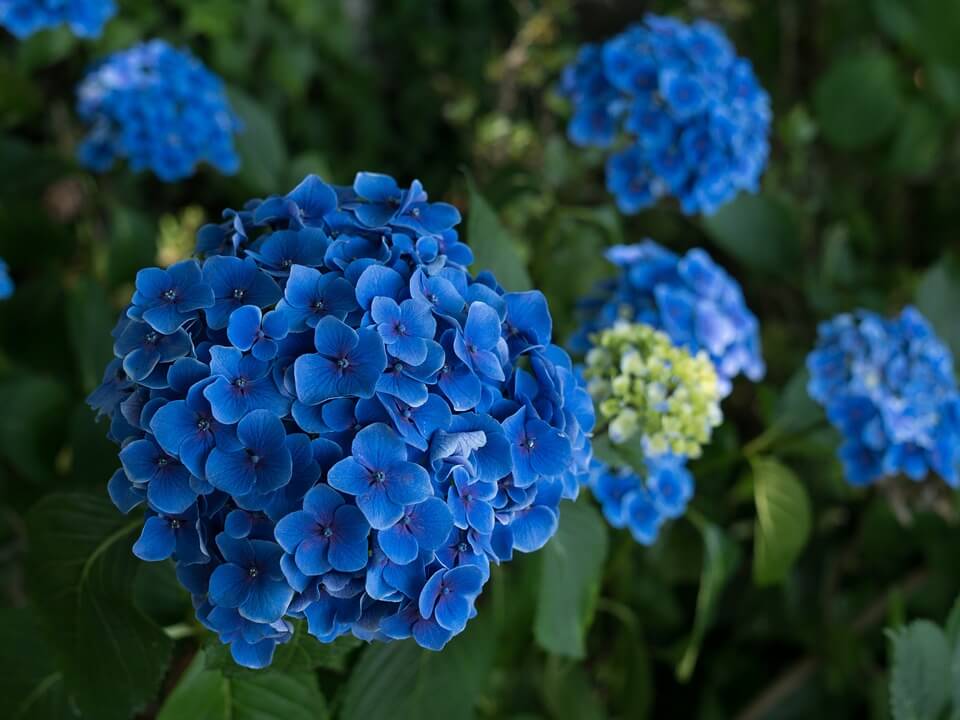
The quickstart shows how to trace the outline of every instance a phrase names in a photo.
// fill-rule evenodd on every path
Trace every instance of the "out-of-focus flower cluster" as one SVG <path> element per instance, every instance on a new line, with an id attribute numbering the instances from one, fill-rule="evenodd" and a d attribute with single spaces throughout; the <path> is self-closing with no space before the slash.
<path id="1" fill-rule="evenodd" d="M 637 244 L 614 246 L 607 251 L 607 258 L 620 269 L 616 277 L 599 284 L 593 296 L 581 304 L 582 326 L 571 342 L 575 350 L 585 353 L 591 346 L 591 335 L 620 321 L 643 323 L 664 331 L 673 342 L 695 352 L 707 351 L 716 370 L 720 392 L 724 398 L 731 392 L 733 377 L 743 372 L 751 381 L 759 381 L 766 372 L 761 352 L 757 317 L 747 308 L 740 285 L 702 249 L 693 249 L 681 257 L 649 239 Z"/>
<path id="2" fill-rule="evenodd" d="M 619 323 L 595 336 L 595 346 L 587 353 L 585 372 L 589 393 L 593 397 L 612 444 L 621 445 L 635 439 L 640 441 L 645 456 L 658 457 L 667 453 L 690 458 L 699 457 L 713 430 L 722 420 L 715 372 L 706 353 L 701 351 L 695 355 L 673 344 L 666 334 L 647 325 Z"/>
<path id="3" fill-rule="evenodd" d="M 770 99 L 759 85 L 749 61 L 739 57 L 720 27 L 703 20 L 688 25 L 671 18 L 648 15 L 639 23 L 600 45 L 586 44 L 564 72 L 560 91 L 574 103 L 574 113 L 567 131 L 575 144 L 615 150 L 606 163 L 607 186 L 623 213 L 637 213 L 666 195 L 677 198 L 683 212 L 711 214 L 742 190 L 756 192 L 769 153 Z"/>
<path id="4" fill-rule="evenodd" d="M 188 52 L 177 50 L 161 40 L 154 40 L 111 55 L 88 74 L 78 89 L 78 114 L 91 127 L 79 149 L 79 160 L 88 168 L 100 172 L 110 169 L 118 158 L 126 158 L 134 171 L 151 170 L 163 181 L 172 182 L 192 175 L 199 163 L 206 161 L 227 175 L 237 171 L 240 162 L 234 148 L 233 135 L 240 130 L 240 122 L 231 110 L 222 81 Z"/>
<path id="5" fill-rule="evenodd" d="M 66 24 L 75 35 L 82 37 L 99 37 L 105 24 L 116 13 L 116 3 L 112 0 L 0 0 L 0 26 L 4 27 L 18 38 L 23 38 L 41 30 Z"/>
<path id="6" fill-rule="evenodd" d="M 6 262 L 2 259 L 0 259 L 0 300 L 5 300 L 12 296 L 15 288 L 14 283 L 9 273 L 9 268 Z"/>
<path id="7" fill-rule="evenodd" d="M 276 645 L 291 638 L 290 618 L 305 618 L 310 633 L 326 643 L 347 632 L 371 641 L 413 637 L 422 646 L 438 650 L 475 615 L 474 603 L 489 575 L 489 565 L 542 547 L 557 529 L 560 499 L 574 497 L 590 461 L 593 406 L 565 351 L 551 344 L 552 318 L 540 292 L 505 293 L 488 271 L 474 278 L 467 270 L 473 254 L 458 238 L 459 211 L 446 203 L 430 203 L 418 181 L 404 189 L 388 176 L 360 172 L 352 187 L 331 187 L 312 175 L 288 194 L 252 201 L 198 231 L 197 259 L 140 271 L 131 303 L 114 331 L 116 357 L 89 403 L 110 419 L 110 435 L 120 446 L 121 467 L 109 482 L 110 496 L 124 513 L 145 503 L 148 518 L 133 552 L 145 560 L 176 559 L 178 577 L 192 594 L 199 619 L 229 644 L 238 663 L 257 668 L 269 663 Z"/>
<path id="8" fill-rule="evenodd" d="M 907 307 L 893 320 L 868 311 L 840 315 L 820 325 L 817 346 L 806 361 L 811 376 L 808 387 L 809 395 L 825 407 L 829 420 L 845 438 L 839 452 L 849 483 L 864 486 L 886 476 L 902 474 L 919 481 L 933 471 L 952 486 L 957 486 L 960 457 L 960 402 L 951 353 L 935 334 L 926 320 L 915 308 Z"/>

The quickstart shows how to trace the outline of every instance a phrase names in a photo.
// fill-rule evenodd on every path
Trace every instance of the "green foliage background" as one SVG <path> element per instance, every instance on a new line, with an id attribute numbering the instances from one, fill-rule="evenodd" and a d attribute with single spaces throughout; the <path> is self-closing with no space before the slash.
<path id="1" fill-rule="evenodd" d="M 247 719 L 366 718 L 763 718 L 943 718 L 960 682 L 956 611 L 944 631 L 910 618 L 945 620 L 959 589 L 957 497 L 937 485 L 851 490 L 835 459 L 836 437 L 805 393 L 803 363 L 819 320 L 858 306 L 891 313 L 914 301 L 956 351 L 960 351 L 960 134 L 960 4 L 953 0 L 580 0 L 164 0 L 125 0 L 100 41 L 82 42 L 61 29 L 21 42 L 0 36 L 0 253 L 12 268 L 18 292 L 0 307 L 0 683 L 5 716 L 19 720 L 73 718 Z M 280 649 L 270 671 L 243 671 L 193 622 L 190 604 L 167 564 L 142 564 L 129 553 L 139 522 L 115 512 L 104 494 L 117 454 L 83 403 L 111 354 L 109 331 L 140 266 L 171 262 L 190 253 L 195 227 L 249 197 L 287 190 L 308 171 L 345 185 L 361 168 L 422 180 L 433 195 L 466 210 L 465 234 L 481 267 L 493 267 L 508 288 L 535 286 L 547 293 L 561 337 L 573 330 L 573 303 L 604 273 L 603 247 L 650 236 L 678 251 L 701 244 L 736 274 L 761 322 L 769 377 L 757 386 L 739 385 L 724 406 L 727 419 L 696 469 L 697 493 L 690 512 L 647 550 L 606 526 L 588 496 L 565 508 L 559 534 L 544 551 L 495 570 L 474 622 L 439 656 L 405 642 L 367 647 L 347 640 L 323 647 L 304 634 Z M 741 198 L 708 220 L 686 218 L 670 207 L 623 219 L 603 190 L 601 156 L 572 149 L 563 136 L 566 109 L 551 87 L 580 41 L 609 37 L 649 9 L 722 22 L 774 98 L 774 155 L 760 195 Z M 239 140 L 244 170 L 232 179 L 206 171 L 172 186 L 122 170 L 97 178 L 76 167 L 72 154 L 81 131 L 73 112 L 73 89 L 92 60 L 151 36 L 188 46 L 226 79 L 247 131 Z"/>

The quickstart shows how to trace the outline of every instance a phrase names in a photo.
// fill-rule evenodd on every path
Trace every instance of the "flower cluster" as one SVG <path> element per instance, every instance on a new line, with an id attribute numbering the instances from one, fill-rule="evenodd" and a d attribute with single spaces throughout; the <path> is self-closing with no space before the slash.
<path id="1" fill-rule="evenodd" d="M 693 477 L 685 465 L 685 458 L 667 454 L 644 458 L 646 473 L 643 478 L 632 468 L 625 465 L 615 469 L 598 463 L 590 475 L 589 484 L 592 493 L 601 505 L 602 511 L 608 522 L 615 528 L 627 528 L 638 543 L 646 545 L 654 544 L 661 527 L 666 521 L 683 515 L 694 490 Z"/>
<path id="2" fill-rule="evenodd" d="M 914 308 L 906 307 L 896 319 L 888 319 L 868 311 L 840 315 L 819 327 L 817 346 L 806 361 L 811 376 L 808 387 L 809 395 L 825 407 L 829 420 L 845 438 L 839 452 L 849 483 L 864 486 L 882 477 L 903 473 L 914 480 L 924 479 L 932 470 L 952 486 L 958 486 L 960 455 L 960 400 L 950 350 L 938 339 L 924 317 Z"/>
<path id="3" fill-rule="evenodd" d="M 673 342 L 695 352 L 706 351 L 715 367 L 721 396 L 725 397 L 732 389 L 732 378 L 742 373 L 755 382 L 765 375 L 765 365 L 760 350 L 759 326 L 756 316 L 747 308 L 740 285 L 702 249 L 694 249 L 680 257 L 649 239 L 639 244 L 611 247 L 606 257 L 619 268 L 618 276 L 598 285 L 595 296 L 582 303 L 583 325 L 571 343 L 578 352 L 586 352 L 591 346 L 590 338 L 594 333 L 619 321 L 644 323 L 666 332 Z"/>
<path id="4" fill-rule="evenodd" d="M 600 45 L 586 44 L 563 73 L 561 91 L 575 105 L 567 135 L 578 145 L 617 149 L 607 162 L 607 185 L 622 212 L 634 213 L 654 204 L 661 196 L 676 196 L 683 212 L 711 214 L 742 190 L 755 192 L 769 154 L 770 98 L 759 85 L 749 61 L 739 57 L 721 29 L 710 22 L 698 21 L 688 25 L 673 19 L 649 15 L 643 21 Z"/>
<path id="5" fill-rule="evenodd" d="M 78 113 L 91 127 L 79 149 L 79 160 L 85 166 L 99 173 L 108 170 L 118 158 L 127 158 L 133 170 L 151 169 L 161 180 L 172 182 L 192 175 L 200 162 L 206 161 L 225 174 L 236 172 L 240 164 L 233 145 L 233 135 L 241 126 L 230 108 L 222 81 L 194 57 L 159 40 L 154 40 L 112 55 L 90 72 L 78 88 Z"/>
<path id="6" fill-rule="evenodd" d="M 645 456 L 655 457 L 667 454 L 696 458 L 709 440 L 713 430 L 722 420 L 715 370 L 703 351 L 694 356 L 686 350 L 673 344 L 667 335 L 646 325 L 619 323 L 597 335 L 595 346 L 587 353 L 585 373 L 589 392 L 595 401 L 611 442 L 619 446 L 638 436 Z"/>
<path id="7" fill-rule="evenodd" d="M 145 560 L 176 559 L 178 577 L 192 593 L 199 620 L 219 634 L 240 664 L 262 668 L 291 633 L 290 618 L 305 618 L 310 633 L 326 643 L 347 632 L 371 641 L 412 637 L 425 648 L 439 649 L 475 615 L 474 603 L 489 575 L 489 565 L 542 547 L 556 530 L 560 499 L 574 497 L 591 455 L 592 404 L 565 351 L 551 344 L 552 318 L 540 292 L 505 293 L 488 271 L 470 276 L 471 252 L 454 230 L 461 217 L 453 205 L 430 202 L 418 181 L 405 190 L 389 176 L 360 172 L 352 187 L 332 187 L 311 175 L 287 195 L 252 201 L 198 231 L 197 259 L 140 271 L 131 303 L 114 331 L 116 357 L 89 403 L 110 418 L 110 436 L 121 445 L 121 467 L 109 482 L 109 494 L 123 512 L 145 502 L 148 519 L 133 552 Z"/>
<path id="8" fill-rule="evenodd" d="M 0 26 L 4 27 L 17 37 L 23 38 L 43 29 L 54 27 L 66 23 L 75 35 L 82 37 L 99 37 L 105 24 L 116 12 L 115 0 L 0 0 Z"/>
<path id="9" fill-rule="evenodd" d="M 9 273 L 9 269 L 7 263 L 2 259 L 0 259 L 0 300 L 5 300 L 12 296 L 15 288 L 14 283 Z"/>

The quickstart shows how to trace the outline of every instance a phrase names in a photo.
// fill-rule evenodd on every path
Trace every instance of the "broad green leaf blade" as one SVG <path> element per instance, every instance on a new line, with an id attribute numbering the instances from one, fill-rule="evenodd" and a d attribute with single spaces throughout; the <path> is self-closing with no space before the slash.
<path id="1" fill-rule="evenodd" d="M 541 552 L 542 564 L 539 594 L 534 625 L 534 635 L 539 645 L 551 653 L 582 659 L 586 653 L 585 637 L 592 620 L 599 591 L 608 545 L 607 525 L 596 509 L 583 499 L 580 503 L 564 503 L 561 507 L 560 523 L 558 531 Z"/>
<path id="2" fill-rule="evenodd" d="M 903 103 L 898 66 L 890 55 L 880 50 L 866 50 L 837 61 L 818 82 L 814 92 L 814 105 L 818 122 L 825 137 L 834 146 L 846 150 L 860 149 L 882 140 L 895 128 Z"/>
<path id="3" fill-rule="evenodd" d="M 206 655 L 201 651 L 196 656 L 176 687 L 167 699 L 156 720 L 288 720 L 324 720 L 329 714 L 315 676 L 308 672 L 281 672 L 274 668 L 232 676 L 225 676 L 219 670 L 209 669 Z"/>
<path id="4" fill-rule="evenodd" d="M 130 549 L 141 521 L 122 516 L 107 499 L 98 496 L 66 493 L 48 495 L 28 514 L 30 549 L 27 566 L 28 582 L 39 615 L 63 670 L 66 689 L 83 715 L 101 720 L 124 720 L 155 698 L 168 663 L 172 644 L 161 629 L 143 615 L 132 603 L 131 583 L 138 564 Z"/>
<path id="5" fill-rule="evenodd" d="M 67 413 L 67 391 L 63 384 L 50 377 L 25 373 L 12 375 L 0 384 L 0 406 L 5 410 L 0 416 L 0 454 L 12 464 L 24 478 L 36 483 L 53 482 L 54 475 L 53 460 L 59 448 L 57 444 L 63 436 L 63 430 Z"/>
<path id="6" fill-rule="evenodd" d="M 90 392 L 100 383 L 104 368 L 113 357 L 110 332 L 115 321 L 114 314 L 111 308 L 105 291 L 94 279 L 84 277 L 69 291 L 67 301 L 67 315 L 71 341 L 82 387 L 85 392 Z"/>
<path id="7" fill-rule="evenodd" d="M 785 202 L 774 196 L 762 194 L 756 195 L 742 194 L 733 201 L 725 205 L 711 216 L 704 218 L 704 228 L 717 245 L 733 256 L 746 267 L 768 275 L 785 276 L 795 273 L 801 258 L 797 215 Z"/>
<path id="8" fill-rule="evenodd" d="M 907 107 L 902 117 L 890 154 L 890 168 L 909 177 L 920 177 L 928 174 L 937 167 L 943 156 L 943 132 L 945 123 L 942 116 L 942 111 L 923 101 L 913 101 Z"/>
<path id="9" fill-rule="evenodd" d="M 930 322 L 939 336 L 948 343 L 955 356 L 960 356 L 960 325 L 957 321 L 957 308 L 960 308 L 960 259 L 957 255 L 948 252 L 922 276 L 916 292 L 916 305 Z"/>
<path id="10" fill-rule="evenodd" d="M 323 643 L 307 633 L 306 625 L 302 622 L 296 622 L 293 638 L 288 642 L 277 646 L 270 668 L 278 672 L 304 672 L 322 668 L 327 670 L 342 671 L 349 655 L 363 643 L 358 639 L 350 635 L 343 636 L 330 643 Z M 207 669 L 218 670 L 227 676 L 260 672 L 237 665 L 232 658 L 229 648 L 214 638 L 208 645 L 205 652 Z"/>
<path id="11" fill-rule="evenodd" d="M 243 123 L 243 129 L 236 137 L 236 144 L 241 162 L 239 177 L 242 182 L 253 191 L 263 194 L 282 194 L 289 189 L 282 186 L 288 160 L 287 152 L 282 133 L 277 125 L 273 115 L 256 100 L 237 89 L 231 88 L 228 94 L 230 104 Z"/>
<path id="12" fill-rule="evenodd" d="M 484 270 L 492 271 L 501 285 L 508 291 L 523 291 L 532 288 L 532 282 L 527 271 L 525 262 L 517 242 L 502 224 L 495 211 L 488 202 L 479 192 L 473 180 L 468 177 L 469 203 L 469 211 L 467 221 L 467 241 L 474 255 L 474 262 L 470 269 L 476 274 Z"/>
<path id="13" fill-rule="evenodd" d="M 374 718 L 389 718 L 393 720 L 419 720 L 436 717 L 446 720 L 469 720 L 475 716 L 474 709 L 481 694 L 486 686 L 493 662 L 496 639 L 492 618 L 492 608 L 481 608 L 479 616 L 470 622 L 462 634 L 453 638 L 441 653 L 421 649 L 411 639 L 385 644 L 372 644 L 363 653 L 350 675 L 340 716 L 341 720 L 366 720 Z"/>
<path id="14" fill-rule="evenodd" d="M 944 708 L 950 696 L 949 682 L 952 654 L 943 631 L 933 623 L 925 620 L 918 620 L 896 630 L 888 631 L 891 647 L 890 703 L 893 720 L 936 720 Z"/>
<path id="15" fill-rule="evenodd" d="M 787 467 L 774 460 L 761 458 L 753 460 L 754 492 L 757 514 L 755 531 L 753 576 L 756 583 L 761 586 L 779 583 L 784 579 L 806 543 L 811 529 L 811 506 L 806 490 L 794 473 Z"/>
<path id="16" fill-rule="evenodd" d="M 63 685 L 62 673 L 57 669 L 49 648 L 43 639 L 33 613 L 27 608 L 2 608 L 0 612 L 0 645 L 3 649 L 4 657 L 11 660 L 0 674 L 0 694 L 4 699 L 7 716 L 13 720 L 65 720 L 74 716 L 69 707 Z"/>
<path id="17" fill-rule="evenodd" d="M 704 637 L 713 621 L 717 605 L 723 590 L 740 563 L 740 547 L 718 527 L 706 521 L 695 519 L 695 523 L 702 534 L 704 546 L 703 562 L 693 627 L 687 647 L 676 669 L 677 678 L 683 683 L 692 676 Z"/>

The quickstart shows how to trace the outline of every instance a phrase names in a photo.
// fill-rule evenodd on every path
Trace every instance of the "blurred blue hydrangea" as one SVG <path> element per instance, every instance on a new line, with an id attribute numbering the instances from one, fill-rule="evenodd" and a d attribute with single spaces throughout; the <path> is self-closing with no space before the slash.
<path id="1" fill-rule="evenodd" d="M 693 477 L 686 467 L 686 459 L 667 454 L 645 459 L 646 473 L 643 478 L 632 469 L 625 467 L 614 469 L 595 461 L 588 481 L 591 492 L 600 504 L 603 514 L 612 526 L 619 529 L 627 528 L 636 541 L 645 545 L 651 545 L 656 541 L 661 527 L 667 520 L 677 518 L 684 514 L 694 491 Z"/>
<path id="2" fill-rule="evenodd" d="M 0 259 L 0 300 L 5 300 L 12 296 L 15 288 L 14 283 L 9 273 L 9 268 L 6 262 L 2 259 Z"/>
<path id="3" fill-rule="evenodd" d="M 577 145 L 615 150 L 606 163 L 607 186 L 623 213 L 637 213 L 666 195 L 677 198 L 683 212 L 711 214 L 743 190 L 755 192 L 769 155 L 770 100 L 759 85 L 749 61 L 739 57 L 720 27 L 700 20 L 689 25 L 670 18 L 647 15 L 642 24 L 636 24 L 601 45 L 585 44 L 563 74 L 560 91 L 574 104 L 574 113 L 568 127 L 568 136 Z"/>
<path id="4" fill-rule="evenodd" d="M 290 618 L 305 618 L 309 632 L 326 643 L 347 632 L 366 640 L 413 638 L 425 648 L 439 649 L 475 615 L 474 603 L 495 564 L 542 547 L 557 530 L 560 501 L 575 496 L 591 461 L 592 403 L 566 352 L 551 343 L 552 322 L 545 298 L 539 291 L 506 293 L 488 271 L 471 276 L 472 251 L 458 239 L 459 212 L 452 205 L 430 202 L 418 181 L 403 189 L 389 176 L 360 172 L 352 187 L 332 187 L 311 175 L 287 195 L 252 201 L 197 233 L 197 259 L 140 271 L 131 303 L 114 329 L 116 358 L 87 402 L 110 421 L 109 436 L 120 445 L 121 467 L 107 485 L 112 499 L 123 513 L 145 503 L 147 520 L 133 551 L 144 560 L 176 559 L 178 578 L 191 591 L 199 620 L 230 644 L 236 662 L 253 668 L 269 664 L 276 645 L 291 639 Z"/>
<path id="5" fill-rule="evenodd" d="M 618 320 L 646 324 L 665 332 L 675 344 L 685 347 L 694 353 L 704 349 L 715 366 L 721 398 L 727 396 L 732 388 L 732 379 L 742 373 L 752 381 L 759 381 L 765 374 L 765 365 L 761 353 L 758 320 L 747 307 L 739 284 L 702 249 L 693 249 L 681 257 L 649 239 L 637 244 L 614 246 L 605 255 L 620 270 L 617 276 L 599 284 L 594 295 L 581 303 L 582 325 L 571 341 L 574 350 L 585 354 L 592 345 L 591 336 L 598 331 L 610 327 Z"/>
<path id="6" fill-rule="evenodd" d="M 234 149 L 233 135 L 240 130 L 240 122 L 230 108 L 222 81 L 194 57 L 159 40 L 153 40 L 110 56 L 89 73 L 78 88 L 78 114 L 91 127 L 78 152 L 80 162 L 91 170 L 103 172 L 111 168 L 118 158 L 126 158 L 134 171 L 151 170 L 163 181 L 172 182 L 192 175 L 200 162 L 208 162 L 223 173 L 232 174 L 239 169 L 239 159 Z"/>
<path id="7" fill-rule="evenodd" d="M 112 0 L 0 0 L 0 25 L 19 38 L 24 38 L 38 31 L 66 23 L 75 35 L 82 37 L 99 37 L 105 24 L 116 12 L 116 3 Z"/>
<path id="8" fill-rule="evenodd" d="M 886 476 L 903 474 L 919 482 L 932 471 L 956 488 L 960 458 L 960 402 L 950 350 L 938 339 L 924 317 L 914 307 L 906 307 L 896 319 L 887 319 L 867 310 L 840 315 L 819 327 L 817 347 L 808 357 L 807 366 L 811 375 L 808 387 L 809 395 L 825 407 L 828 418 L 845 438 L 839 452 L 849 483 L 863 486 Z"/>

